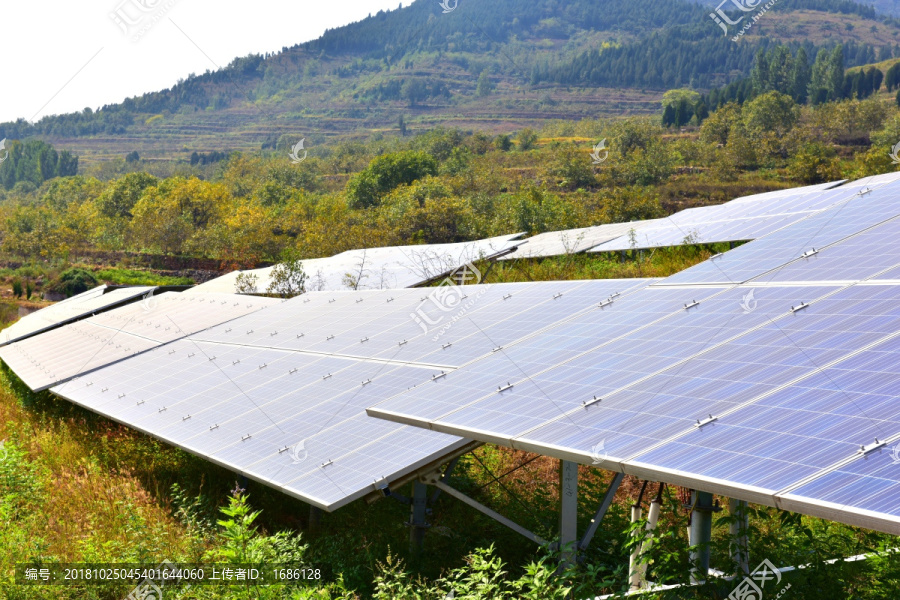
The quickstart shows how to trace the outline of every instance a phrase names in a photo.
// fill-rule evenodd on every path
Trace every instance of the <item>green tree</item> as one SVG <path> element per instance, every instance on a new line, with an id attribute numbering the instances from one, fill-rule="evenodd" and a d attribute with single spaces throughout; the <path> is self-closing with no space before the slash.
<path id="1" fill-rule="evenodd" d="M 283 252 L 280 262 L 272 268 L 269 278 L 270 282 L 267 288 L 266 292 L 283 298 L 290 298 L 306 293 L 307 277 L 298 251 L 290 247 Z"/>
<path id="2" fill-rule="evenodd" d="M 368 167 L 351 179 L 347 188 L 348 201 L 351 208 L 368 208 L 377 205 L 383 196 L 400 185 L 407 185 L 425 176 L 437 174 L 438 166 L 434 158 L 421 151 L 402 151 L 382 155 L 372 160 Z"/>
<path id="3" fill-rule="evenodd" d="M 803 183 L 810 184 L 832 181 L 840 178 L 840 169 L 835 150 L 818 141 L 814 141 L 806 144 L 793 155 L 788 165 L 788 173 L 791 178 Z"/>
<path id="4" fill-rule="evenodd" d="M 779 137 L 786 135 L 794 126 L 797 122 L 800 114 L 799 109 L 790 96 L 775 91 L 771 91 L 757 97 L 744 105 L 742 112 L 742 120 L 749 131 L 756 133 L 772 133 Z"/>
<path id="5" fill-rule="evenodd" d="M 798 51 L 794 61 L 790 94 L 798 104 L 805 104 L 807 100 L 811 74 L 807 53 L 802 46 Z"/>
<path id="6" fill-rule="evenodd" d="M 147 173 L 138 172 L 128 174 L 110 184 L 96 200 L 96 205 L 103 216 L 111 218 L 129 218 L 133 216 L 131 212 L 145 190 L 158 184 L 157 178 Z"/>
<path id="7" fill-rule="evenodd" d="M 486 70 L 483 70 L 479 76 L 476 86 L 476 94 L 480 97 L 487 97 L 493 90 L 494 86 L 490 79 Z"/>
<path id="8" fill-rule="evenodd" d="M 548 170 L 548 175 L 554 179 L 560 187 L 572 190 L 596 185 L 596 179 L 591 161 L 585 152 L 581 151 L 573 144 L 565 144 L 555 149 Z"/>
<path id="9" fill-rule="evenodd" d="M 534 148 L 539 138 L 536 132 L 529 128 L 525 128 L 518 133 L 517 138 L 519 150 L 524 151 L 528 151 Z"/>

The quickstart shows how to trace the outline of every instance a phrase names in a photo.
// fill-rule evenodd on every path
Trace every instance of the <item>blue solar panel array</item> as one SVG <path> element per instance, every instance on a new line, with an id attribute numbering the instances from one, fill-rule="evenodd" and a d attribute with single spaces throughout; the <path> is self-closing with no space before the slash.
<path id="1" fill-rule="evenodd" d="M 625 297 L 652 281 L 635 279 L 511 284 L 311 294 L 286 301 L 168 344 L 159 349 L 88 374 L 52 389 L 60 396 L 330 511 L 376 490 L 380 482 L 391 482 L 468 444 L 468 440 L 366 417 L 365 408 L 478 358 L 492 355 L 505 345 L 529 338 L 556 324 L 604 310 L 598 306 L 611 296 Z"/>
<path id="2" fill-rule="evenodd" d="M 864 194 L 851 196 L 829 210 L 630 295 L 611 311 L 595 313 L 554 328 L 520 349 L 515 346 L 464 367 L 441 380 L 417 387 L 369 408 L 370 415 L 679 484 L 899 534 L 900 510 L 889 498 L 900 490 L 900 369 L 900 286 L 890 282 L 900 276 L 900 253 L 890 243 L 900 232 L 900 187 L 889 177 L 867 181 Z M 582 345 L 575 354 L 556 352 L 578 337 L 579 329 L 596 332 L 593 349 Z M 648 299 L 665 290 L 675 302 L 647 312 Z M 617 319 L 642 314 L 631 329 L 616 330 Z M 542 352 L 534 352 L 534 344 L 543 343 Z"/>
<path id="3" fill-rule="evenodd" d="M 465 446 L 469 437 L 900 534 L 900 512 L 889 501 L 900 488 L 900 366 L 900 253 L 889 244 L 900 232 L 900 185 L 895 174 L 779 198 L 813 210 L 826 209 L 665 280 L 553 282 L 313 294 L 276 304 L 180 339 L 57 386 L 56 394 L 329 510 L 377 490 L 379 483 L 402 477 Z M 732 214 L 748 220 L 775 214 L 747 198 L 733 201 Z M 684 223 L 703 211 L 686 211 Z"/>
<path id="4" fill-rule="evenodd" d="M 665 283 L 671 285 L 707 283 L 741 283 L 765 274 L 805 255 L 893 218 L 898 214 L 898 183 L 887 183 L 868 187 L 862 192 L 850 193 L 837 189 L 823 193 L 834 195 L 836 204 L 830 209 L 817 213 L 790 226 L 728 252 L 713 260 L 707 261 L 668 278 Z"/>

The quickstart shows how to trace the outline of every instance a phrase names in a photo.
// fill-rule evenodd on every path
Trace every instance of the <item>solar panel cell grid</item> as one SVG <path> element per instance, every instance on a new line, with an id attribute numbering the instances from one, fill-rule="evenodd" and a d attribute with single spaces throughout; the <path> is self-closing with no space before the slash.
<path id="1" fill-rule="evenodd" d="M 717 282 L 742 282 L 764 274 L 802 256 L 806 252 L 829 245 L 894 217 L 899 213 L 896 200 L 897 184 L 887 184 L 863 195 L 855 195 L 838 203 L 834 207 L 809 217 L 786 228 L 731 251 L 716 259 L 699 264 L 667 279 L 667 284 L 710 283 Z"/>

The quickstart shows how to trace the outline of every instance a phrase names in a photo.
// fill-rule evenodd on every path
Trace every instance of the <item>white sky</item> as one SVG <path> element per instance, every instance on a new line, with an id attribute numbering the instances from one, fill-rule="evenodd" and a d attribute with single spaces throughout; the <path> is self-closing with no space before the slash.
<path id="1" fill-rule="evenodd" d="M 180 78 L 226 66 L 233 58 L 249 54 L 271 52 L 319 37 L 325 30 L 359 20 L 382 9 L 395 9 L 400 0 L 142 0 L 6 0 L 0 6 L 3 40 L 0 46 L 0 122 L 24 118 L 31 121 L 43 116 L 97 108 L 142 93 L 171 87 Z M 111 17 L 112 13 L 132 22 L 130 39 Z M 139 34 L 143 24 L 152 24 L 143 35 Z"/>

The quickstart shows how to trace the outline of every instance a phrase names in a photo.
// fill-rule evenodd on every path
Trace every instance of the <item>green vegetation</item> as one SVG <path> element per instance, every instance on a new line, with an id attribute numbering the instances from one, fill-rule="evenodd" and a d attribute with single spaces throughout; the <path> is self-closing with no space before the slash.
<path id="1" fill-rule="evenodd" d="M 116 285 L 167 286 L 183 286 L 192 285 L 196 282 L 187 277 L 181 277 L 162 275 L 146 271 L 139 271 L 131 269 L 115 268 L 103 268 L 92 273 L 98 280 Z"/>
<path id="2" fill-rule="evenodd" d="M 253 267 L 264 261 L 276 262 L 285 250 L 304 258 L 327 256 L 355 248 L 423 243 L 457 242 L 522 231 L 530 233 L 658 217 L 689 207 L 717 203 L 737 196 L 789 186 L 892 171 L 889 149 L 900 139 L 900 111 L 887 94 L 813 104 L 798 104 L 791 95 L 772 88 L 741 103 L 726 103 L 700 121 L 696 113 L 678 136 L 648 118 L 548 122 L 540 131 L 523 128 L 513 140 L 487 132 L 439 128 L 414 136 L 377 137 L 367 142 L 338 142 L 295 165 L 283 150 L 232 154 L 209 179 L 179 176 L 160 178 L 138 171 L 106 182 L 83 176 L 54 178 L 33 190 L 11 190 L 0 197 L 0 251 L 17 260 L 75 264 L 98 253 L 122 257 L 126 253 L 214 259 L 225 265 Z M 680 120 L 704 101 L 687 89 L 667 93 L 664 106 Z M 794 69 L 772 68 L 788 56 L 778 49 L 760 57 L 767 65 L 754 70 L 756 81 L 784 80 L 772 72 L 792 73 Z M 187 283 L 111 271 L 99 276 L 117 283 Z M 608 155 L 602 163 L 593 164 L 590 153 L 598 140 L 606 140 Z"/>
<path id="3" fill-rule="evenodd" d="M 49 292 L 58 294 L 62 294 L 67 298 L 87 291 L 97 286 L 98 282 L 92 273 L 80 268 L 72 268 L 63 272 L 44 289 Z"/>
<path id="4" fill-rule="evenodd" d="M 496 2 L 467 4 L 445 18 L 433 19 L 435 5 L 423 1 L 327 32 L 321 39 L 273 55 L 240 57 L 224 70 L 187 78 L 171 88 L 92 111 L 0 125 L 0 138 L 9 137 L 10 160 L 0 166 L 0 257 L 11 266 L 0 271 L 16 302 L 50 291 L 72 295 L 99 283 L 185 285 L 190 279 L 137 268 L 142 258 L 215 261 L 223 269 L 278 261 L 268 293 L 288 297 L 306 289 L 302 260 L 365 247 L 463 241 L 522 231 L 530 233 L 652 218 L 753 193 L 894 170 L 888 151 L 900 140 L 900 111 L 893 95 L 900 85 L 900 47 L 892 42 L 900 27 L 861 4 L 839 0 L 785 0 L 736 45 L 708 18 L 708 6 L 654 0 Z M 307 505 L 263 485 L 236 483 L 232 473 L 49 395 L 32 393 L 3 366 L 0 376 L 0 591 L 9 598 L 123 598 L 128 588 L 15 588 L 8 576 L 16 562 L 113 562 L 299 560 L 329 567 L 326 585 L 317 589 L 196 587 L 174 598 L 484 599 L 585 597 L 623 590 L 629 553 L 638 539 L 629 532 L 628 507 L 639 497 L 640 482 L 628 477 L 581 563 L 556 576 L 557 554 L 538 548 L 446 494 L 435 504 L 423 556 L 408 554 L 408 507 L 391 500 L 352 503 L 310 528 Z M 900 562 L 894 537 L 758 506 L 752 513 L 752 562 L 807 566 L 783 577 L 796 600 L 893 599 L 900 584 Z M 548 539 L 556 534 L 556 461 L 505 448 L 486 445 L 459 461 L 452 485 Z M 665 249 L 479 264 L 488 283 L 595 278 L 666 277 L 727 249 L 725 245 L 694 245 L 687 233 L 684 246 Z M 674 584 L 688 580 L 687 518 L 679 488 L 658 490 L 665 504 L 648 566 L 652 581 Z M 580 530 L 584 531 L 611 474 L 581 466 Z M 77 168 L 79 159 L 31 136 L 104 149 L 117 159 Z M 713 568 L 730 573 L 728 517 L 720 514 L 713 533 Z M 647 598 L 726 598 L 735 583 L 717 579 L 698 587 Z M 813 41 L 784 29 L 782 17 L 799 27 L 848 21 L 832 38 Z M 872 560 L 826 565 L 825 560 L 877 551 L 884 554 Z M 309 157 L 295 165 L 287 154 L 300 139 L 308 141 Z M 0 301 L 0 323 L 15 320 L 18 306 Z M 605 140 L 604 160 L 591 159 L 591 151 Z M 241 277 L 241 289 L 254 291 L 259 281 Z M 647 115 L 604 119 L 623 110 Z M 466 127 L 439 126 L 456 119 Z"/>
<path id="5" fill-rule="evenodd" d="M 654 112 L 665 89 L 687 87 L 700 92 L 748 77 L 757 53 L 780 41 L 797 54 L 802 47 L 812 63 L 842 43 L 845 66 L 858 66 L 900 57 L 896 41 L 900 26 L 864 4 L 841 0 L 784 0 L 736 44 L 709 18 L 710 8 L 682 0 L 610 0 L 601 4 L 587 0 L 471 3 L 442 16 L 436 3 L 420 0 L 400 10 L 382 11 L 357 23 L 330 30 L 319 39 L 274 53 L 237 58 L 224 69 L 188 77 L 167 89 L 72 114 L 47 116 L 32 124 L 23 120 L 0 124 L 0 138 L 24 140 L 35 136 L 81 156 L 83 173 L 104 179 L 131 172 L 150 170 L 155 176 L 192 175 L 212 178 L 231 151 L 282 149 L 305 137 L 314 156 L 325 142 L 358 138 L 377 132 L 422 131 L 437 122 L 471 128 L 474 123 L 505 134 L 565 115 L 578 118 Z"/>

